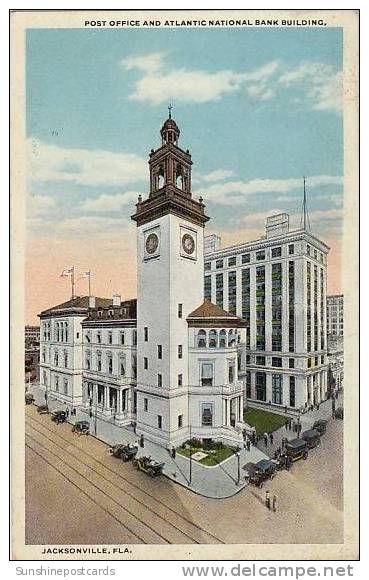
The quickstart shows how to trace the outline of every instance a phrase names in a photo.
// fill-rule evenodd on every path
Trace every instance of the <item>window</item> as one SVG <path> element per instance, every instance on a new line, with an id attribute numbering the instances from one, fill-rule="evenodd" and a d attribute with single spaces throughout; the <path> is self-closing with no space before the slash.
<path id="1" fill-rule="evenodd" d="M 158 355 L 158 359 L 162 359 L 162 345 L 158 345 L 157 347 Z"/>
<path id="2" fill-rule="evenodd" d="M 204 270 L 206 271 L 210 271 L 211 269 L 211 262 L 205 262 L 204 266 Z"/>
<path id="3" fill-rule="evenodd" d="M 317 251 L 318 250 L 314 249 L 314 259 L 317 259 Z"/>
<path id="4" fill-rule="evenodd" d="M 144 398 L 144 411 L 147 412 L 148 410 L 148 399 L 146 398 Z"/>
<path id="5" fill-rule="evenodd" d="M 133 330 L 132 335 L 133 345 L 136 346 L 137 344 L 137 331 L 135 330 Z"/>
<path id="6" fill-rule="evenodd" d="M 144 327 L 144 341 L 147 342 L 148 340 L 148 327 Z"/>
<path id="7" fill-rule="evenodd" d="M 295 363 L 294 358 L 289 358 L 289 368 L 295 368 Z"/>
<path id="8" fill-rule="evenodd" d="M 113 336 L 112 332 L 109 332 L 108 335 L 108 343 L 111 344 L 113 343 Z"/>
<path id="9" fill-rule="evenodd" d="M 76 338 L 79 339 L 79 332 L 76 333 Z"/>
<path id="10" fill-rule="evenodd" d="M 211 296 L 212 288 L 211 277 L 210 275 L 206 275 L 204 278 L 204 298 L 210 301 L 211 301 Z"/>
<path id="11" fill-rule="evenodd" d="M 160 374 L 158 374 L 157 379 L 157 385 L 158 387 L 162 387 L 162 375 Z"/>
<path id="12" fill-rule="evenodd" d="M 68 353 L 66 352 L 64 352 L 64 367 L 67 368 L 68 366 Z"/>
<path id="13" fill-rule="evenodd" d="M 178 428 L 182 428 L 183 426 L 183 415 L 178 415 Z"/>
<path id="14" fill-rule="evenodd" d="M 282 404 L 283 400 L 282 375 L 278 374 L 273 374 L 272 377 L 272 402 L 275 404 Z"/>
<path id="15" fill-rule="evenodd" d="M 295 377 L 293 376 L 291 376 L 289 380 L 289 396 L 290 402 L 289 400 L 290 407 L 295 407 Z"/>
<path id="16" fill-rule="evenodd" d="M 160 415 L 157 416 L 157 420 L 158 428 L 161 429 L 162 429 L 162 416 Z"/>
<path id="17" fill-rule="evenodd" d="M 183 382 L 183 376 L 182 374 L 178 374 L 178 386 L 182 386 Z"/>
<path id="18" fill-rule="evenodd" d="M 216 293 L 216 305 L 220 307 L 221 308 L 223 308 L 223 288 L 224 284 L 223 279 L 223 274 L 217 274 L 216 276 L 215 283 L 216 289 L 215 287 Z"/>
<path id="19" fill-rule="evenodd" d="M 282 367 L 282 358 L 276 357 L 272 357 L 272 366 L 275 367 Z"/>
<path id="20" fill-rule="evenodd" d="M 250 355 L 246 355 L 246 364 L 250 364 L 251 360 L 251 356 Z"/>
<path id="21" fill-rule="evenodd" d="M 146 357 L 144 357 L 144 369 L 147 370 L 148 368 L 148 358 Z"/>
<path id="22" fill-rule="evenodd" d="M 102 369 L 102 364 L 101 353 L 98 353 L 97 356 L 97 371 L 101 371 Z"/>
<path id="23" fill-rule="evenodd" d="M 311 358 L 308 358 L 307 361 L 307 367 L 310 368 L 311 366 Z"/>
<path id="24" fill-rule="evenodd" d="M 178 345 L 178 359 L 182 359 L 183 355 L 183 349 L 182 345 Z"/>
<path id="25" fill-rule="evenodd" d="M 64 394 L 67 395 L 68 393 L 68 380 L 66 379 L 64 379 Z"/>
<path id="26" fill-rule="evenodd" d="M 227 346 L 226 341 L 226 329 L 225 331 L 224 329 L 219 332 L 219 346 L 220 348 L 224 348 Z"/>
<path id="27" fill-rule="evenodd" d="M 58 366 L 59 359 L 58 354 L 58 352 L 55 352 L 54 355 L 54 362 L 55 366 Z"/>
<path id="28" fill-rule="evenodd" d="M 250 261 L 250 255 L 249 253 L 247 254 L 242 255 L 242 260 L 241 258 L 242 264 L 249 263 Z"/>
<path id="29" fill-rule="evenodd" d="M 290 244 L 288 247 L 288 251 L 289 255 L 290 255 L 294 254 L 294 244 Z"/>
<path id="30" fill-rule="evenodd" d="M 223 261 L 221 258 L 220 260 L 216 260 L 216 269 L 222 269 L 223 267 Z"/>
<path id="31" fill-rule="evenodd" d="M 256 260 L 260 261 L 265 259 L 265 251 L 263 250 L 261 251 L 257 251 L 256 254 Z"/>
<path id="32" fill-rule="evenodd" d="M 256 398 L 256 399 L 262 401 L 266 402 L 266 377 L 265 373 L 257 372 L 255 375 Z"/>
<path id="33" fill-rule="evenodd" d="M 213 365 L 210 363 L 202 363 L 201 368 L 201 385 L 204 386 L 212 386 L 213 384 Z"/>
<path id="34" fill-rule="evenodd" d="M 57 376 L 55 376 L 55 391 L 58 392 L 59 392 L 59 377 Z"/>
<path id="35" fill-rule="evenodd" d="M 324 355 L 322 355 L 321 358 L 321 364 L 324 364 Z"/>
<path id="36" fill-rule="evenodd" d="M 45 362 L 46 362 L 46 351 L 47 350 L 43 349 L 42 354 L 42 361 Z"/>
<path id="37" fill-rule="evenodd" d="M 101 333 L 102 332 L 98 331 L 97 336 L 97 341 L 100 345 L 101 343 Z"/>
<path id="38" fill-rule="evenodd" d="M 315 366 L 318 366 L 319 364 L 319 357 L 315 357 Z"/>
<path id="39" fill-rule="evenodd" d="M 108 313 L 108 317 L 112 318 L 113 316 L 114 318 L 114 310 L 109 309 Z"/>
<path id="40" fill-rule="evenodd" d="M 307 254 L 310 255 L 310 245 L 307 244 Z"/>
<path id="41" fill-rule="evenodd" d="M 228 266 L 235 266 L 236 264 L 236 257 L 230 257 L 228 260 Z"/>
<path id="42" fill-rule="evenodd" d="M 108 372 L 109 374 L 113 374 L 113 364 L 112 355 L 108 355 L 107 359 L 108 363 Z"/>
<path id="43" fill-rule="evenodd" d="M 217 334 L 216 330 L 212 329 L 209 333 L 209 348 L 217 348 Z"/>
<path id="44" fill-rule="evenodd" d="M 121 345 L 124 345 L 125 343 L 125 334 L 124 332 L 120 332 L 120 341 Z"/>
<path id="45" fill-rule="evenodd" d="M 212 426 L 213 424 L 213 404 L 211 403 L 203 403 L 201 406 L 201 422 L 202 426 Z"/>
<path id="46" fill-rule="evenodd" d="M 180 303 L 178 305 L 178 318 L 182 318 L 183 312 L 183 305 L 184 304 Z"/>
<path id="47" fill-rule="evenodd" d="M 91 341 L 91 339 L 90 332 L 87 332 L 85 336 L 87 342 L 90 343 Z"/>
<path id="48" fill-rule="evenodd" d="M 265 356 L 256 356 L 256 365 L 263 365 L 264 367 L 265 363 Z"/>
<path id="49" fill-rule="evenodd" d="M 282 248 L 280 247 L 275 247 L 277 248 L 272 248 L 271 254 L 272 256 L 272 258 L 279 257 L 282 255 Z"/>
<path id="50" fill-rule="evenodd" d="M 126 358 L 122 357 L 120 359 L 120 374 L 121 376 L 125 376 L 125 359 Z"/>
<path id="51" fill-rule="evenodd" d="M 233 361 L 229 361 L 228 366 L 228 380 L 229 384 L 233 384 L 235 379 L 235 362 Z"/>
<path id="52" fill-rule="evenodd" d="M 206 348 L 206 332 L 203 330 L 199 330 L 197 336 L 197 347 L 200 348 Z"/>

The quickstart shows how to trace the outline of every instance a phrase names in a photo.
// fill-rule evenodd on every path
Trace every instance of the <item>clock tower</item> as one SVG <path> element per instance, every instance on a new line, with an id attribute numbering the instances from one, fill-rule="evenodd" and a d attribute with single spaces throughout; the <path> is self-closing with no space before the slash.
<path id="1" fill-rule="evenodd" d="M 150 182 L 150 194 L 144 201 L 140 196 L 136 205 L 136 213 L 131 217 L 137 223 L 137 362 L 136 423 L 137 433 L 164 446 L 176 445 L 189 437 L 189 425 L 188 326 L 186 317 L 203 302 L 203 247 L 204 225 L 209 218 L 205 214 L 202 199 L 193 200 L 191 190 L 191 174 L 192 162 L 190 152 L 179 147 L 180 130 L 171 115 L 169 107 L 169 115 L 160 132 L 161 144 L 159 148 L 151 151 L 149 160 Z"/>

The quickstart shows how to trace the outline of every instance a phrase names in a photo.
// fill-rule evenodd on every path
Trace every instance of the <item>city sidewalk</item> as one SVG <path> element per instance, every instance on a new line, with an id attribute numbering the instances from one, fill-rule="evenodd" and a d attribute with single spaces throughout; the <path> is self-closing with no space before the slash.
<path id="1" fill-rule="evenodd" d="M 157 461 L 165 463 L 163 474 L 172 480 L 200 495 L 211 498 L 218 499 L 230 497 L 236 494 L 245 487 L 244 472 L 242 466 L 249 462 L 256 462 L 267 457 L 264 450 L 251 446 L 250 452 L 243 448 L 240 452 L 240 460 L 234 455 L 217 466 L 211 467 L 203 466 L 192 459 L 192 475 L 190 483 L 190 460 L 176 453 L 176 459 L 172 458 L 169 451 L 158 445 L 149 441 L 145 441 L 144 448 L 139 447 L 137 456 L 150 455 Z M 114 425 L 111 421 L 98 419 L 95 432 L 95 419 L 90 419 L 88 413 L 77 408 L 76 416 L 69 416 L 68 422 L 72 424 L 79 420 L 90 420 L 90 433 L 97 438 L 108 445 L 132 443 L 138 444 L 139 438 L 131 429 Z M 45 391 L 38 384 L 32 384 L 28 390 L 35 396 L 36 405 L 45 405 Z M 48 397 L 50 411 L 65 410 L 67 405 L 57 400 L 53 397 Z M 238 465 L 240 465 L 240 479 L 238 472 Z"/>
<path id="2" fill-rule="evenodd" d="M 300 421 L 302 428 L 300 433 L 311 428 L 314 422 L 320 419 L 332 419 L 332 399 L 328 399 L 320 404 L 319 409 L 313 408 L 315 409 L 300 415 Z M 290 440 L 297 438 L 297 432 L 292 429 L 291 430 L 287 429 L 284 426 L 273 432 L 273 444 L 270 443 L 270 439 L 268 439 L 268 443 L 266 447 L 262 438 L 258 441 L 257 445 L 258 449 L 262 451 L 270 457 L 272 458 L 276 449 L 282 446 L 282 438 L 286 438 Z M 341 390 L 336 401 L 336 408 L 343 406 L 343 394 Z M 295 416 L 282 414 L 287 418 L 296 423 L 297 417 Z"/>

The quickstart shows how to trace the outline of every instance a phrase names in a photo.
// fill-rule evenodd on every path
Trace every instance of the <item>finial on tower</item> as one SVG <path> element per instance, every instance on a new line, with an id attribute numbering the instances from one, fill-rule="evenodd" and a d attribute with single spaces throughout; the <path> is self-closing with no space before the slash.
<path id="1" fill-rule="evenodd" d="M 173 107 L 171 103 L 170 103 L 168 107 L 169 115 L 169 119 L 173 118 L 171 116 L 171 112 Z"/>
<path id="2" fill-rule="evenodd" d="M 307 206 L 306 195 L 306 179 L 304 175 L 303 177 L 303 202 L 301 220 L 301 227 L 306 231 L 311 229 L 310 227 L 310 223 Z"/>

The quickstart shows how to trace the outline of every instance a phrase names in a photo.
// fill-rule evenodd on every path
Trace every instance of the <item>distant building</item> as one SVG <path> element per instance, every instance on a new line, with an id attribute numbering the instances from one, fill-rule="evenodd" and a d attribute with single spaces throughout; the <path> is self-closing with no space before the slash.
<path id="1" fill-rule="evenodd" d="M 344 336 L 344 297 L 341 293 L 337 295 L 331 295 L 327 296 L 327 331 L 328 335 L 335 336 Z"/>
<path id="2" fill-rule="evenodd" d="M 243 351 L 240 368 L 244 375 L 247 400 L 257 405 L 274 405 L 299 409 L 325 399 L 327 392 L 326 284 L 328 246 L 305 229 L 290 229 L 288 213 L 269 217 L 266 222 L 266 235 L 257 240 L 206 253 L 204 259 L 204 296 L 225 310 L 243 319 L 246 324 L 246 347 Z"/>
<path id="3" fill-rule="evenodd" d="M 25 341 L 26 345 L 34 344 L 38 344 L 40 341 L 40 327 L 38 326 L 34 326 L 26 325 L 25 328 Z"/>

